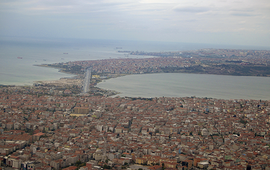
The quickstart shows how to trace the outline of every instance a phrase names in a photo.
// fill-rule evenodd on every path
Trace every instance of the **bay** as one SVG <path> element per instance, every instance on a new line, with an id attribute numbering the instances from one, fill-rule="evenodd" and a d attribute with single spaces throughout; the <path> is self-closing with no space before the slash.
<path id="1" fill-rule="evenodd" d="M 270 100 L 270 78 L 268 77 L 237 76 L 216 75 L 200 74 L 172 73 L 171 73 L 162 73 L 158 74 L 153 74 L 129 75 L 112 79 L 106 80 L 96 85 L 100 88 L 114 90 L 121 93 L 117 95 L 124 98 L 125 96 L 132 97 L 160 97 L 164 96 L 169 97 L 189 97 L 193 96 L 200 97 L 204 97 L 222 99 L 243 99 Z"/>

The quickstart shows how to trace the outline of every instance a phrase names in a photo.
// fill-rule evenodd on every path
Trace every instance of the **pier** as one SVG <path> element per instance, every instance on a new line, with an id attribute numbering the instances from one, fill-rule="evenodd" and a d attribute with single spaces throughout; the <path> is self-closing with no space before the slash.
<path id="1" fill-rule="evenodd" d="M 89 92 L 90 88 L 91 74 L 92 67 L 89 67 L 86 69 L 84 83 L 83 81 L 82 93 L 86 93 Z"/>

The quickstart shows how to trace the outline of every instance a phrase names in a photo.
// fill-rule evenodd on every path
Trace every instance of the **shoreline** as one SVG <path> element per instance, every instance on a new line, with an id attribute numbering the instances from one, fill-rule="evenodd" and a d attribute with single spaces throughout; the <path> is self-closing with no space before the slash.
<path id="1" fill-rule="evenodd" d="M 200 73 L 196 73 L 180 72 L 176 72 L 168 73 L 163 72 L 159 73 L 150 73 L 132 74 L 110 74 L 112 75 L 116 75 L 115 77 L 111 77 L 103 79 L 101 80 L 103 81 L 98 82 L 95 86 L 105 80 L 109 80 L 109 79 L 121 77 L 131 75 L 143 75 L 160 74 L 190 74 L 197 75 L 195 74 L 202 75 L 213 75 L 226 76 L 243 77 L 257 77 L 266 78 L 270 78 L 270 76 L 257 76 L 239 75 L 221 74 L 214 74 Z M 81 75 L 78 75 L 63 71 L 63 70 L 58 68 L 46 65 L 42 64 L 44 65 L 33 65 L 35 66 L 49 68 L 53 68 L 58 70 L 58 72 L 70 75 L 74 75 L 71 77 L 60 77 L 59 79 L 55 79 L 37 80 L 33 81 L 32 84 L 0 84 L 0 88 L 2 86 L 33 86 L 34 83 L 36 83 L 48 81 L 57 81 L 63 79 L 77 79 L 75 78 Z"/>
<path id="2" fill-rule="evenodd" d="M 79 86 L 81 86 L 83 79 L 80 77 L 83 75 L 78 75 L 69 73 L 64 71 L 61 69 L 46 65 L 42 64 L 44 65 L 35 65 L 35 66 L 51 68 L 58 69 L 58 71 L 70 75 L 74 75 L 71 77 L 62 77 L 58 79 L 42 80 L 33 81 L 33 83 L 28 85 L 10 85 L 0 84 L 0 87 L 23 87 L 27 86 L 29 87 L 34 86 L 37 84 L 41 84 L 51 86 L 51 85 L 70 86 L 74 85 Z M 104 81 L 109 80 L 113 78 L 123 77 L 129 75 L 144 75 L 163 74 L 169 74 L 167 73 L 142 73 L 138 74 L 111 74 L 106 76 L 106 78 L 98 79 L 93 78 L 93 80 L 96 80 L 96 84 L 90 88 L 95 89 L 99 91 L 116 93 L 113 95 L 105 95 L 106 97 L 110 96 L 111 97 L 116 97 L 124 93 L 122 92 L 108 88 L 104 88 L 97 86 L 101 83 L 104 83 Z M 222 76 L 231 76 L 235 77 L 235 75 L 221 75 L 217 74 L 189 73 L 179 73 L 182 74 L 202 75 Z M 236 98 L 225 98 L 227 99 L 222 98 L 212 97 L 202 96 L 203 99 L 205 97 L 210 98 L 214 98 L 227 100 L 234 99 L 238 99 Z M 124 96 L 125 95 L 119 97 L 143 97 L 141 96 L 136 96 L 128 95 Z M 241 77 L 260 77 L 265 78 L 264 76 L 238 76 Z M 175 96 L 178 97 L 188 97 L 186 96 Z M 170 73 L 173 74 L 180 74 L 178 73 Z M 76 84 L 73 82 L 72 81 L 76 81 Z M 168 96 L 163 95 L 167 98 Z M 195 95 L 189 95 L 192 96 L 197 96 Z M 265 100 L 270 100 L 268 99 L 262 99 Z M 258 99 L 253 99 L 256 100 L 260 100 Z M 67 81 L 71 80 L 70 81 L 70 82 Z"/>
<path id="3" fill-rule="evenodd" d="M 58 70 L 58 72 L 63 73 L 69 75 L 67 76 L 61 77 L 58 79 L 50 79 L 33 81 L 32 84 L 27 84 L 4 85 L 6 84 L 0 85 L 1 86 L 5 87 L 24 86 L 34 86 L 37 84 L 49 85 L 49 86 L 53 85 L 60 86 L 68 86 L 75 85 L 79 87 L 81 87 L 84 78 L 83 74 L 84 74 L 82 67 L 77 67 L 81 70 L 80 71 L 81 74 L 72 73 L 72 71 L 77 71 L 72 68 L 73 67 L 62 63 L 57 63 L 53 64 L 46 64 L 32 65 L 35 66 L 49 68 L 53 68 Z M 116 90 L 112 90 L 109 88 L 102 88 L 98 86 L 101 83 L 109 79 L 121 77 L 129 75 L 143 75 L 164 74 L 170 73 L 177 74 L 182 74 L 203 75 L 208 75 L 227 76 L 231 76 L 236 77 L 234 76 L 243 77 L 270 77 L 268 76 L 243 75 L 229 74 L 224 74 L 201 72 L 185 72 L 189 70 L 175 70 L 171 69 L 173 70 L 169 70 L 166 72 L 148 72 L 136 73 L 120 74 L 106 73 L 94 74 L 99 78 L 92 78 L 90 87 L 95 90 L 93 91 L 98 91 L 98 94 L 103 94 L 99 92 L 103 92 L 106 97 L 105 93 L 110 93 L 108 92 L 117 93 L 114 95 L 108 95 L 115 98 L 118 95 L 123 93 Z M 131 96 L 128 97 L 132 97 L 132 94 Z"/>
<path id="4" fill-rule="evenodd" d="M 56 67 L 48 66 L 48 64 L 42 64 L 40 65 L 32 65 L 34 66 L 48 68 L 53 68 L 58 70 L 58 72 L 71 75 L 78 76 L 78 75 L 63 71 L 64 70 Z M 65 78 L 64 76 L 63 78 Z"/>
<path id="5" fill-rule="evenodd" d="M 257 99 L 253 98 L 225 98 L 215 97 L 205 96 L 195 95 L 175 96 L 167 95 L 157 96 L 159 95 L 153 96 L 143 96 L 137 95 L 139 96 L 127 95 L 120 95 L 124 93 L 122 92 L 108 88 L 97 87 L 99 83 L 104 83 L 104 81 L 109 80 L 113 78 L 123 77 L 129 75 L 144 75 L 163 74 L 168 74 L 166 73 L 145 73 L 143 74 L 124 74 L 113 77 L 108 77 L 110 78 L 103 79 L 94 86 L 91 88 L 98 91 L 97 95 L 101 95 L 100 91 L 101 92 L 103 92 L 103 96 L 115 98 L 116 97 L 127 98 L 146 98 L 165 97 L 173 97 L 180 98 L 187 97 L 204 98 L 215 99 L 220 100 L 218 99 L 227 100 L 258 100 L 269 101 L 270 99 L 260 98 Z M 10 87 L 17 88 L 15 87 L 27 88 L 35 86 L 35 83 L 39 83 L 46 87 L 52 87 L 59 82 L 60 82 L 61 86 L 65 88 L 66 87 L 75 85 L 73 83 L 69 84 L 64 84 L 60 81 L 71 80 L 77 80 L 73 78 L 77 76 L 75 76 L 71 78 L 65 78 L 63 77 L 57 80 L 33 81 L 35 82 L 31 85 L 4 85 L 0 84 L 0 87 Z M 257 76 L 240 76 L 243 77 L 259 77 Z M 215 76 L 220 76 L 220 75 L 213 74 L 209 74 Z M 77 84 L 77 86 L 81 86 L 81 82 Z M 81 93 L 76 93 L 78 94 L 72 94 L 75 95 L 81 95 Z M 190 73 L 181 73 L 184 74 L 190 74 Z M 196 73 L 192 73 L 191 74 L 196 75 Z M 225 76 L 230 76 L 232 75 L 226 75 Z M 174 74 L 178 74 L 176 73 L 171 73 Z M 89 95 L 89 94 L 90 93 L 86 94 Z"/>
<path id="6" fill-rule="evenodd" d="M 70 79 L 71 80 L 78 79 L 78 75 L 66 72 L 65 72 L 61 69 L 50 66 L 47 65 L 49 64 L 42 64 L 40 65 L 32 65 L 34 66 L 41 67 L 50 68 L 57 69 L 58 71 L 58 72 L 66 74 L 71 76 L 72 77 L 67 76 L 69 77 L 60 77 L 59 79 L 55 79 L 41 80 L 33 81 L 33 85 L 36 83 L 43 83 L 54 82 L 64 80 Z"/>
<path id="7" fill-rule="evenodd" d="M 39 65 L 35 64 L 33 66 L 48 68 L 58 69 L 57 70 L 57 72 L 64 73 L 62 74 L 67 74 L 67 76 L 63 76 L 57 79 L 54 79 L 34 80 L 28 83 L 22 83 L 8 84 L 10 83 L 4 84 L 6 83 L 0 83 L 0 87 L 14 87 L 19 86 L 17 87 L 28 86 L 32 86 L 36 83 L 48 81 L 58 81 L 62 79 L 76 79 L 76 78 L 78 75 L 62 71 L 61 69 L 49 66 L 47 64 L 43 64 Z"/>

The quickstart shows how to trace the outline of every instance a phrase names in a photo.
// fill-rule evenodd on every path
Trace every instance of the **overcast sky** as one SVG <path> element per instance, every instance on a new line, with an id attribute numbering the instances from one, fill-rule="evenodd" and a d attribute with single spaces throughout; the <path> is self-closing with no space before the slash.
<path id="1" fill-rule="evenodd" d="M 262 46 L 270 46 L 270 0 L 0 0 L 0 36 L 48 37 L 49 38 L 75 38 L 98 39 L 143 40 L 200 43 L 208 43 Z"/>

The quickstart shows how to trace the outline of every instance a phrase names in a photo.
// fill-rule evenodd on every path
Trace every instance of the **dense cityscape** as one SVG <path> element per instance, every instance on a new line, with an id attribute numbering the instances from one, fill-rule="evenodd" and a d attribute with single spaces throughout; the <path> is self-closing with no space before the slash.
<path id="1" fill-rule="evenodd" d="M 269 168 L 270 140 L 269 126 L 270 118 L 269 112 L 270 108 L 269 101 L 245 100 L 222 100 L 190 97 L 186 98 L 169 98 L 165 97 L 148 99 L 136 98 L 117 98 L 73 96 L 41 96 L 17 93 L 16 87 L 1 88 L 1 146 L 2 163 L 17 169 L 23 166 L 32 166 L 36 169 L 61 169 L 79 163 L 83 165 L 80 169 L 86 169 L 86 163 L 93 168 L 140 169 L 160 169 L 165 168 L 180 169 L 184 168 L 189 169 L 197 167 L 203 167 L 224 169 L 245 169 L 248 165 L 253 169 L 265 167 Z"/>
<path id="2" fill-rule="evenodd" d="M 0 0 L 0 170 L 270 170 L 270 4 L 268 0 L 76 0 Z"/>
<path id="3" fill-rule="evenodd" d="M 62 69 L 65 72 L 76 74 L 83 74 L 85 69 L 91 66 L 93 74 L 133 74 L 156 73 L 188 73 L 211 74 L 227 75 L 246 76 L 270 76 L 270 51 L 264 50 L 261 51 L 249 50 L 214 49 L 202 49 L 200 50 L 191 51 L 163 52 L 129 52 L 134 58 L 107 59 L 101 60 L 75 61 L 73 62 L 50 64 L 44 66 L 48 66 Z M 142 58 L 136 58 L 136 56 L 145 56 Z M 147 57 L 151 55 L 151 58 Z"/>
<path id="4" fill-rule="evenodd" d="M 252 100 L 248 99 L 230 100 L 192 97 L 157 97 L 153 98 L 127 97 L 107 97 L 118 93 L 112 91 L 95 88 L 96 84 L 104 79 L 130 74 L 158 73 L 163 72 L 179 72 L 213 74 L 242 75 L 270 76 L 269 66 L 270 58 L 270 51 L 225 50 L 203 49 L 198 51 L 149 53 L 145 52 L 129 52 L 130 55 L 138 55 L 153 56 L 149 58 L 137 58 L 111 59 L 84 61 L 51 64 L 45 65 L 59 68 L 63 71 L 78 75 L 72 79 L 63 79 L 59 81 L 37 82 L 32 86 L 0 86 L 0 93 L 0 155 L 2 169 L 63 169 L 67 170 L 114 169 L 145 170 L 184 169 L 270 169 L 270 100 Z M 85 94 L 81 94 L 85 70 L 91 66 L 90 91 Z"/>

